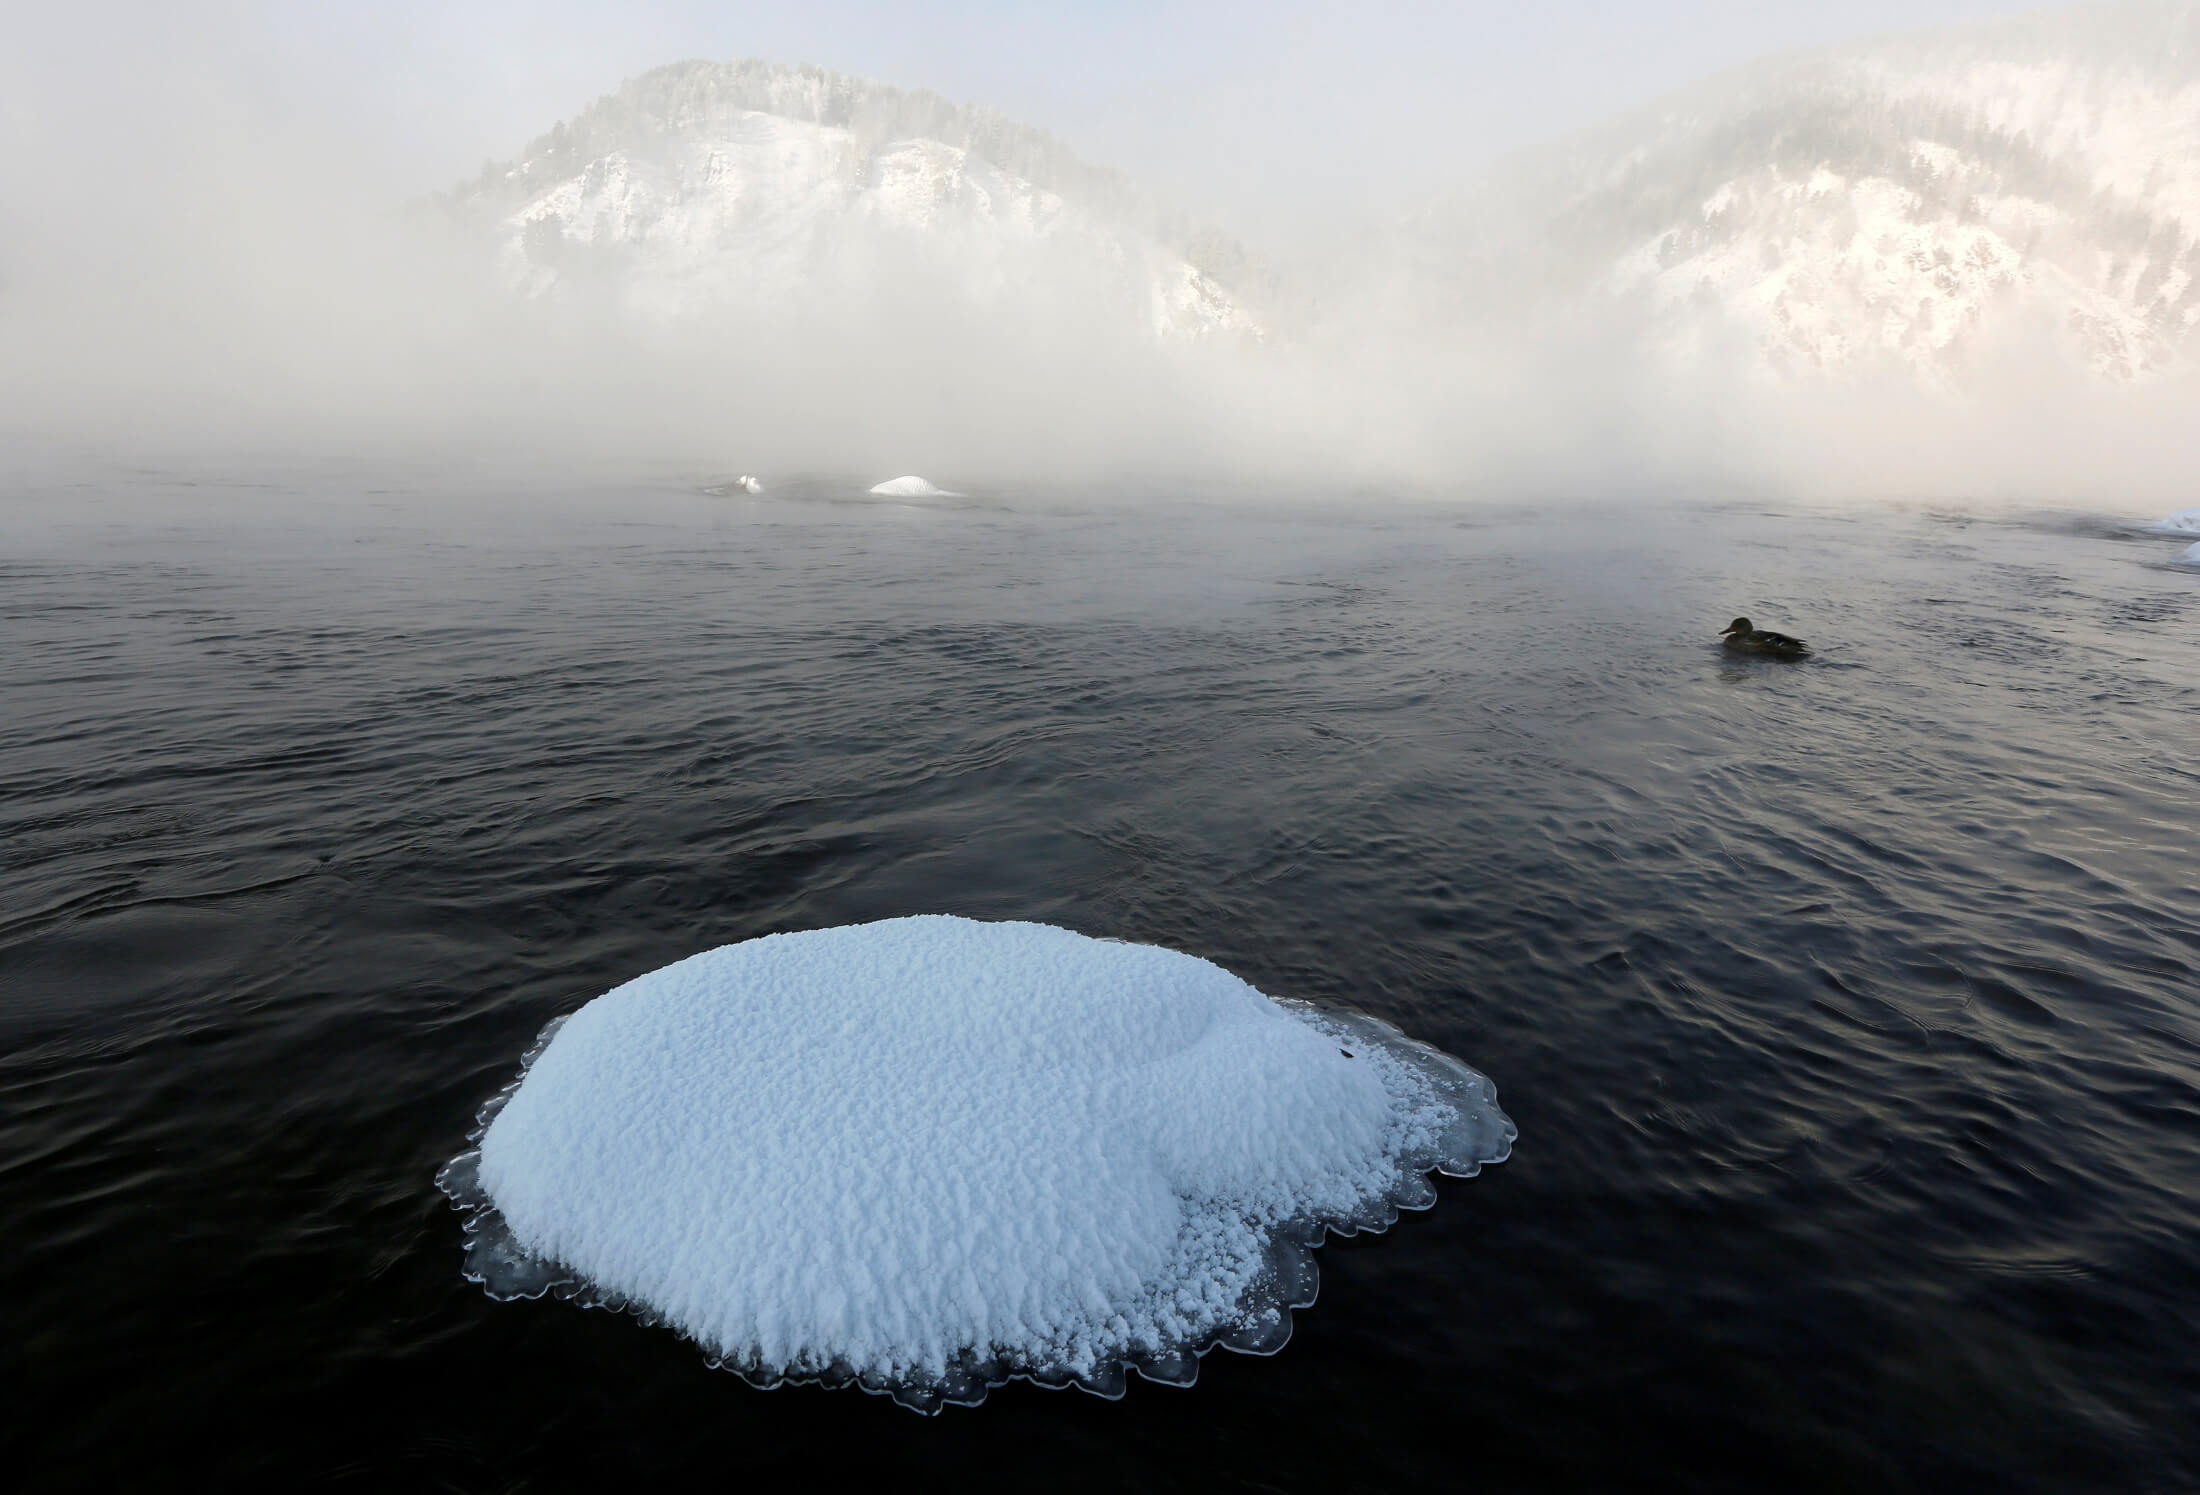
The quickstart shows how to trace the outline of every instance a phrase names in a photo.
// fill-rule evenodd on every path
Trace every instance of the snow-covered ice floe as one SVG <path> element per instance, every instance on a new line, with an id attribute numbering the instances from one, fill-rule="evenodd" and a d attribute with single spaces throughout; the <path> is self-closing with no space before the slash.
<path id="1" fill-rule="evenodd" d="M 2182 552 L 2172 564 L 2185 567 L 2200 568 L 2200 543 L 2195 543 Z"/>
<path id="2" fill-rule="evenodd" d="M 2174 513 L 2156 522 L 2133 526 L 2138 532 L 2172 537 L 2200 536 L 2200 508 L 2191 508 Z"/>
<path id="3" fill-rule="evenodd" d="M 548 1027 L 438 1183 L 466 1214 L 467 1274 L 500 1300 L 555 1294 L 672 1326 L 753 1385 L 853 1382 L 920 1411 L 976 1402 L 1012 1376 L 1120 1397 L 1129 1371 L 1184 1386 L 1211 1347 L 1273 1354 L 1316 1289 L 1312 1250 L 1328 1231 L 1380 1230 L 1435 1201 L 1430 1169 L 1465 1178 L 1508 1156 L 1516 1131 L 1484 1076 L 1371 1016 L 1270 999 L 1219 966 L 1189 955 L 1036 925 L 925 916 L 760 938 L 706 952 L 631 980 Z"/>
<path id="4" fill-rule="evenodd" d="M 965 495 L 940 488 L 921 476 L 905 475 L 878 484 L 868 490 L 872 495 L 912 498 L 961 497 Z"/>

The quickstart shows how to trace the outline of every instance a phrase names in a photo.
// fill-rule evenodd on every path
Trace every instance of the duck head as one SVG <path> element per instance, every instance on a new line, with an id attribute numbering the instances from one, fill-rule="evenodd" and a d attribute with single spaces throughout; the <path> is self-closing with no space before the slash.
<path id="1" fill-rule="evenodd" d="M 1742 635 L 1746 636 L 1753 631 L 1753 625 L 1747 617 L 1737 617 L 1725 629 L 1721 630 L 1721 636 Z"/>

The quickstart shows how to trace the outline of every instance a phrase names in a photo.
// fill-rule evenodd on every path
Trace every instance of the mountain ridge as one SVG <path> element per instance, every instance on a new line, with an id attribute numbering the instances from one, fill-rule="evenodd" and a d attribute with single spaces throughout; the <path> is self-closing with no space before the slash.
<path id="1" fill-rule="evenodd" d="M 1119 171 L 1086 163 L 1050 133 L 989 110 L 816 67 L 745 60 L 673 63 L 640 74 L 537 137 L 512 162 L 490 164 L 446 199 L 463 214 L 492 217 L 503 239 L 509 277 L 529 296 L 550 296 L 585 266 L 600 280 L 625 276 L 628 304 L 650 316 L 677 317 L 729 298 L 735 280 L 784 295 L 794 292 L 857 237 L 883 230 L 931 239 L 975 268 L 961 291 L 981 302 L 1007 282 L 1062 271 L 1117 283 L 1106 290 L 1162 337 L 1262 336 L 1262 325 L 1222 274 L 1257 284 L 1264 272 L 1235 240 L 1163 210 Z"/>
<path id="2" fill-rule="evenodd" d="M 1166 212 L 1124 173 L 1085 162 L 1051 133 L 992 111 L 806 64 L 682 61 L 637 75 L 450 195 L 462 212 L 489 223 L 508 282 L 533 299 L 605 298 L 662 325 L 725 307 L 801 308 L 922 263 L 943 306 L 1090 304 L 1112 325 L 1169 340 L 1237 339 L 1282 350 L 1320 321 L 1329 346 L 1507 345 L 1558 319 L 1671 373 L 1715 368 L 1774 385 L 1890 376 L 1955 396 L 2012 367 L 2070 369 L 2112 386 L 2200 372 L 2200 0 L 2112 0 L 2069 10 L 1921 31 L 1760 59 L 1502 163 L 1478 182 L 1428 203 L 1315 296 L 1228 236 Z"/>

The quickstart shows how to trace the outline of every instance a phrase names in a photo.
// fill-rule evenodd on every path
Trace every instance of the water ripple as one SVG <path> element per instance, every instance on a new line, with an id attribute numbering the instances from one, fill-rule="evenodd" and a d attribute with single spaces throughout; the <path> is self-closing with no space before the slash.
<path id="1" fill-rule="evenodd" d="M 1270 517 L 1153 511 L 1123 520 L 1005 507 L 883 516 L 866 506 L 711 501 L 686 490 L 538 496 L 551 519 L 509 526 L 426 485 L 373 507 L 199 487 L 189 507 L 24 528 L 0 572 L 0 1165 L 13 1225 L 0 1286 L 28 1390 L 12 1411 L 54 1488 L 143 1484 L 151 1467 L 229 1481 L 514 1488 L 725 1474 L 820 1481 L 878 1458 L 933 1477 L 1110 1482 L 1392 1488 L 1450 1482 L 1465 1446 L 1482 1488 L 2191 1488 L 2200 1382 L 2200 885 L 2189 843 L 2200 766 L 2192 577 L 2149 570 L 2112 536 L 1929 517 L 1741 514 Z M 727 939 L 924 910 L 1043 919 L 1209 955 L 1274 993 L 1364 1006 L 1491 1072 L 1528 1140 L 1509 1169 L 1376 1246 L 1340 1245 L 1289 1354 L 1097 1409 L 1010 1391 L 980 1417 L 917 1431 L 828 1396 L 748 1394 L 629 1324 L 494 1310 L 465 1288 L 432 1173 L 542 1023 L 628 976 Z M 1812 639 L 1813 662 L 1733 660 L 1710 636 L 1737 609 Z"/>

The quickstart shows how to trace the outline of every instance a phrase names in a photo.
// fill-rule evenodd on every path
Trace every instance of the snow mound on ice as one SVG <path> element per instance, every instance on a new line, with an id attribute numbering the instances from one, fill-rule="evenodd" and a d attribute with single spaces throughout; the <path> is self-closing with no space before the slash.
<path id="1" fill-rule="evenodd" d="M 469 1274 L 501 1297 L 559 1292 L 670 1324 L 753 1383 L 851 1379 L 921 1410 L 976 1400 L 1012 1374 L 1120 1395 L 1126 1366 L 1183 1385 L 1214 1344 L 1266 1354 L 1280 1347 L 1315 1286 L 1310 1250 L 1327 1230 L 1379 1229 L 1434 1200 L 1428 1169 L 1465 1176 L 1506 1157 L 1515 1133 L 1484 1077 L 1368 1016 L 1275 1002 L 1213 963 L 1165 949 L 1090 938 L 1050 926 L 926 916 L 762 938 L 706 952 L 634 979 L 549 1028 L 514 1086 L 485 1108 L 478 1149 L 455 1158 L 438 1181 L 470 1214 Z"/>

